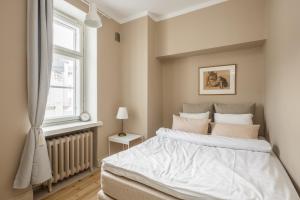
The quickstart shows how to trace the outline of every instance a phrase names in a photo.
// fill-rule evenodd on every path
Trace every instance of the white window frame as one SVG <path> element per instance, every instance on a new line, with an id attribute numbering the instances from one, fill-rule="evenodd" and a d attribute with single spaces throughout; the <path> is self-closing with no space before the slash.
<path id="1" fill-rule="evenodd" d="M 46 126 L 50 126 L 54 125 L 70 123 L 75 122 L 80 120 L 79 116 L 82 111 L 83 113 L 84 107 L 84 99 L 85 101 L 84 92 L 84 61 L 85 63 L 84 56 L 84 24 L 80 21 L 62 12 L 55 9 L 53 13 L 54 21 L 56 17 L 57 18 L 61 20 L 71 24 L 76 27 L 79 28 L 79 51 L 73 50 L 72 50 L 59 46 L 53 44 L 53 55 L 56 54 L 76 59 L 80 60 L 79 61 L 79 80 L 79 84 L 76 80 L 76 82 L 80 86 L 75 86 L 76 88 L 79 87 L 79 94 L 74 93 L 76 94 L 75 95 L 80 95 L 79 99 L 80 99 L 79 111 L 78 115 L 74 116 L 66 117 L 62 117 L 50 119 L 45 119 L 43 125 Z M 77 103 L 75 103 L 75 108 L 77 105 Z M 75 97 L 75 102 L 77 98 L 77 97 Z"/>

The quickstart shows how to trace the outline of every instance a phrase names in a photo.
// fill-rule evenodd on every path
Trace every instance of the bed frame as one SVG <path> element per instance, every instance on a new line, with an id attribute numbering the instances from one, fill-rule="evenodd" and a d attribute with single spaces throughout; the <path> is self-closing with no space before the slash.
<path id="1" fill-rule="evenodd" d="M 99 200 L 132 200 L 136 199 L 151 200 L 179 200 L 179 199 L 169 195 L 140 183 L 133 181 L 123 177 L 118 176 L 104 170 L 102 170 L 101 175 L 101 189 L 98 195 Z"/>

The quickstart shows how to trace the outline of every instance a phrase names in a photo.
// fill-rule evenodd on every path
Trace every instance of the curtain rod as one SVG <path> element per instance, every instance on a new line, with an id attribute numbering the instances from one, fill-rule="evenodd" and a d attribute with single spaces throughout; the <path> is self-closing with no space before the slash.
<path id="1" fill-rule="evenodd" d="M 113 18 L 111 17 L 99 9 L 97 7 L 97 12 L 98 12 L 105 17 L 109 19 Z M 89 4 L 88 0 L 81 0 L 82 2 L 89 6 Z"/>

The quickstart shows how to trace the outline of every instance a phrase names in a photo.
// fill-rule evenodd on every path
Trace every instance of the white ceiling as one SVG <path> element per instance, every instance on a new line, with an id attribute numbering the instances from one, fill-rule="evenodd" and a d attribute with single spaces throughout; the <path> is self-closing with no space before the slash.
<path id="1" fill-rule="evenodd" d="M 111 17 L 120 23 L 124 23 L 143 16 L 149 15 L 153 19 L 157 21 L 173 17 L 184 14 L 190 12 L 226 1 L 227 0 L 96 0 L 98 8 L 104 13 Z"/>

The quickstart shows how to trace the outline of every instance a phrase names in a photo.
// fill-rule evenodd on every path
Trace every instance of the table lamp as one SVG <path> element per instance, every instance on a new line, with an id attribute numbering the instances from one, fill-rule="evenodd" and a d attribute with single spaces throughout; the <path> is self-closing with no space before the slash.
<path id="1" fill-rule="evenodd" d="M 124 130 L 123 127 L 123 123 L 124 119 L 128 119 L 128 112 L 126 107 L 119 107 L 118 112 L 116 117 L 117 119 L 121 119 L 122 120 L 122 132 L 118 134 L 120 137 L 126 136 L 126 134 L 123 130 Z"/>

